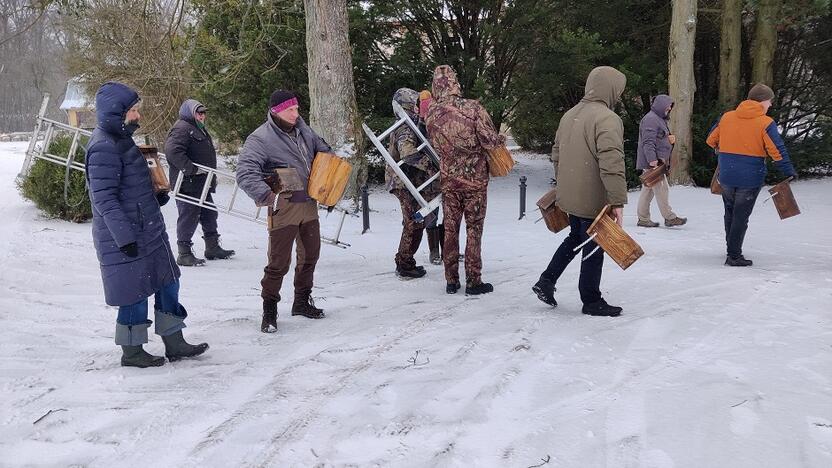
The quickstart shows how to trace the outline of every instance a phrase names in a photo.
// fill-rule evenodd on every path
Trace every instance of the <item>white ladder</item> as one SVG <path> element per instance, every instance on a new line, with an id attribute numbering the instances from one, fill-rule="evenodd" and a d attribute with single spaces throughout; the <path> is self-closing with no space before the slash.
<path id="1" fill-rule="evenodd" d="M 45 94 L 37 119 L 33 134 L 28 146 L 24 163 L 18 178 L 25 178 L 29 173 L 34 162 L 39 159 L 64 166 L 70 169 L 85 172 L 85 164 L 75 160 L 75 154 L 82 137 L 90 137 L 92 132 L 50 119 L 45 116 L 50 95 Z M 236 207 L 240 188 L 233 173 L 194 163 L 197 168 L 206 173 L 206 180 L 198 198 L 180 193 L 183 177 L 181 173 L 169 194 L 173 199 L 263 225 L 267 222 L 266 212 L 261 206 L 250 209 Z M 229 181 L 232 185 L 229 203 L 219 204 L 206 200 L 214 178 L 218 181 L 218 189 L 221 181 Z M 72 134 L 72 140 L 68 153 L 63 156 L 47 152 L 51 142 L 58 132 Z M 324 243 L 343 248 L 351 246 L 339 239 L 347 213 L 356 216 L 338 205 L 336 209 L 342 214 L 333 237 L 321 235 L 321 239 Z M 164 168 L 168 169 L 168 164 L 163 153 L 157 153 Z M 42 138 L 42 145 L 36 144 Z"/>
<path id="2" fill-rule="evenodd" d="M 419 204 L 421 208 L 416 212 L 412 214 L 413 219 L 419 221 L 423 219 L 441 205 L 441 194 L 429 201 L 425 199 L 421 192 L 440 177 L 439 170 L 417 188 L 402 170 L 401 166 L 404 162 L 404 158 L 397 162 L 392 157 L 382 142 L 386 138 L 402 125 L 407 125 L 414 132 L 421 142 L 417 149 L 419 151 L 426 149 L 438 168 L 440 159 L 426 137 L 421 133 L 416 125 L 404 110 L 397 102 L 393 101 L 392 106 L 397 119 L 395 123 L 377 136 L 366 124 L 362 123 L 363 130 L 395 174 L 401 179 L 407 189 Z"/>

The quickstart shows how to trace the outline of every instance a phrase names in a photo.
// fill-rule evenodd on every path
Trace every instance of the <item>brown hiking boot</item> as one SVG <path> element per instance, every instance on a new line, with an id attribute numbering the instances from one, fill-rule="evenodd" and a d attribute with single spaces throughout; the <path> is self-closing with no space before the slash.
<path id="1" fill-rule="evenodd" d="M 658 227 L 660 224 L 651 220 L 646 221 L 640 220 L 637 222 L 637 226 L 651 228 Z"/>
<path id="2" fill-rule="evenodd" d="M 677 217 L 672 219 L 663 221 L 666 227 L 681 226 L 687 223 L 687 218 Z M 658 226 L 658 223 L 655 224 Z"/>

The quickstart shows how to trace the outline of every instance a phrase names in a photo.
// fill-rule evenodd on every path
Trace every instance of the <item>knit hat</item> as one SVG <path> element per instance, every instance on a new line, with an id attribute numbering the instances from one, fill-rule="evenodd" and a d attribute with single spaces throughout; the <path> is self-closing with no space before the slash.
<path id="1" fill-rule="evenodd" d="M 297 98 L 292 92 L 284 90 L 275 90 L 270 97 L 269 106 L 271 112 L 276 114 L 291 107 L 299 105 Z"/>
<path id="2" fill-rule="evenodd" d="M 771 100 L 775 97 L 775 95 L 772 89 L 766 85 L 761 83 L 757 83 L 750 90 L 748 94 L 747 99 L 755 101 L 760 102 Z"/>
<path id="3" fill-rule="evenodd" d="M 419 94 L 419 99 L 422 100 L 426 100 L 431 98 L 432 96 L 430 91 L 428 90 L 422 90 Z"/>

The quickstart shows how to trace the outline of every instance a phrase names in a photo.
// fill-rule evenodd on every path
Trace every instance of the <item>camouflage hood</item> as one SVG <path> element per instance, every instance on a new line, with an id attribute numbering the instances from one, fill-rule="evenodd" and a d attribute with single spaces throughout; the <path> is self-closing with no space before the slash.
<path id="1" fill-rule="evenodd" d="M 626 79 L 625 75 L 613 67 L 605 66 L 601 66 L 592 70 L 588 76 L 585 89 L 584 101 L 604 103 L 609 109 L 613 110 L 616 104 L 620 99 L 626 85 Z"/>
<path id="2" fill-rule="evenodd" d="M 434 71 L 432 87 L 432 94 L 434 101 L 439 102 L 446 101 L 452 96 L 461 97 L 462 95 L 460 86 L 455 71 L 448 65 L 440 65 Z"/>
<path id="3" fill-rule="evenodd" d="M 416 119 L 418 116 L 419 95 L 415 90 L 408 88 L 400 88 L 393 94 L 393 100 L 397 103 L 409 114 L 412 119 Z"/>

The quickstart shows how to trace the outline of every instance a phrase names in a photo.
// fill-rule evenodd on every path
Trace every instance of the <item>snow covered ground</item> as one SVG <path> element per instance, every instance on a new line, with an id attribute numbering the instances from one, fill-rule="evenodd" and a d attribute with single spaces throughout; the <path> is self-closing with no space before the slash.
<path id="1" fill-rule="evenodd" d="M 151 369 L 122 368 L 113 338 L 115 310 L 105 306 L 89 226 L 46 219 L 14 188 L 26 143 L 1 143 L 0 156 L 0 466 L 228 466 L 691 467 L 831 467 L 832 463 L 832 239 L 832 180 L 806 180 L 793 185 L 803 215 L 781 222 L 771 202 L 758 201 L 745 244 L 753 268 L 725 268 L 721 200 L 702 188 L 672 188 L 672 207 L 690 223 L 682 228 L 636 229 L 634 211 L 638 192 L 631 192 L 625 227 L 647 253 L 626 272 L 606 259 L 602 289 L 609 302 L 625 307 L 619 319 L 582 316 L 577 291 L 577 260 L 558 283 L 557 309 L 540 303 L 529 290 L 562 238 L 547 231 L 534 212 L 517 221 L 518 175 L 529 177 L 529 206 L 548 189 L 549 164 L 543 157 L 521 154 L 515 174 L 491 183 L 484 239 L 484 280 L 495 283 L 496 292 L 480 297 L 446 296 L 441 267 L 425 264 L 429 274 L 422 280 L 402 281 L 394 277 L 392 257 L 398 240 L 400 214 L 394 197 L 377 189 L 371 194 L 371 232 L 361 236 L 361 219 L 349 218 L 342 235 L 350 249 L 323 246 L 313 294 L 329 316 L 320 322 L 290 316 L 282 303 L 277 335 L 259 333 L 259 282 L 266 255 L 267 236 L 263 227 L 225 216 L 219 219 L 225 247 L 237 250 L 236 258 L 182 271 L 182 301 L 190 313 L 186 337 L 212 345 L 204 356 Z M 175 206 L 164 207 L 170 233 L 174 234 Z M 153 334 L 148 350 L 163 354 L 162 341 Z M 283 293 L 291 295 L 291 278 L 286 279 Z M 427 264 L 425 243 L 417 259 Z"/>

